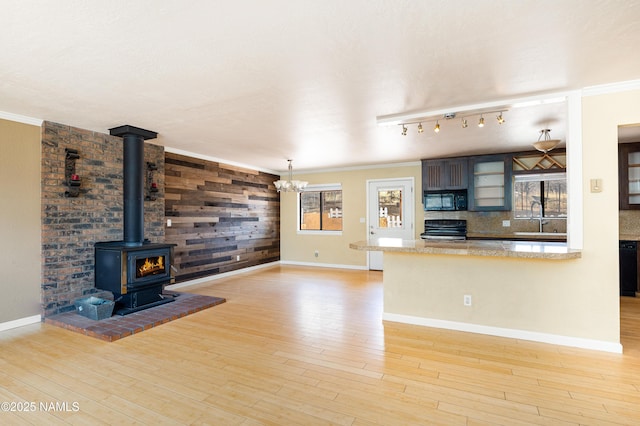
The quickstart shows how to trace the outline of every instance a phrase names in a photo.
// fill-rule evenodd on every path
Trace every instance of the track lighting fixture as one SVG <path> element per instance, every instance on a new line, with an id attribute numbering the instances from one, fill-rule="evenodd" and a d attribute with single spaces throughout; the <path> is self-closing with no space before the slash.
<path id="1" fill-rule="evenodd" d="M 415 121 L 401 123 L 397 123 L 402 127 L 401 136 L 407 136 L 408 126 L 415 124 L 417 125 L 417 133 L 420 134 L 424 133 L 425 128 L 423 123 L 431 122 L 435 122 L 433 129 L 434 133 L 439 133 L 441 129 L 439 121 L 443 119 L 443 122 L 449 121 L 455 118 L 461 118 L 461 128 L 468 128 L 468 117 L 478 117 L 478 127 L 484 127 L 485 123 L 484 116 L 486 114 L 496 114 L 496 119 L 499 124 L 505 123 L 506 121 L 503 117 L 503 113 L 509 111 L 505 109 L 495 110 L 485 110 L 467 111 L 465 115 L 460 115 L 454 112 L 447 113 L 436 117 L 425 117 Z"/>

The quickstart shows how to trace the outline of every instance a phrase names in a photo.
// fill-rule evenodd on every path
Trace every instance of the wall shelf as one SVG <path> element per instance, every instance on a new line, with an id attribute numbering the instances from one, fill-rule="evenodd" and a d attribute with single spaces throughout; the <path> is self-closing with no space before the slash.
<path id="1" fill-rule="evenodd" d="M 65 150 L 65 185 L 69 188 L 64 192 L 65 197 L 69 197 L 74 198 L 79 196 L 80 191 L 81 181 L 80 176 L 76 172 L 76 160 L 80 158 L 78 150 L 67 148 Z"/>

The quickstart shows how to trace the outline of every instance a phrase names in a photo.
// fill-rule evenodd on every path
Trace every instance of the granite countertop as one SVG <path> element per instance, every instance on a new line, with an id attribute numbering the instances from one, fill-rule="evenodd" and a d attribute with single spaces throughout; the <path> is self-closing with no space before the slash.
<path id="1" fill-rule="evenodd" d="M 467 238 L 472 239 L 483 239 L 506 240 L 549 241 L 561 241 L 566 242 L 567 238 L 567 233 L 537 232 L 521 232 L 503 233 L 481 232 L 467 232 Z"/>
<path id="2" fill-rule="evenodd" d="M 568 249 L 566 243 L 552 242 L 522 241 L 476 240 L 405 240 L 391 238 L 381 238 L 376 240 L 352 242 L 349 247 L 357 250 L 425 254 L 440 254 L 470 256 L 506 257 L 515 258 L 561 260 L 581 258 L 581 250 Z"/>
<path id="3" fill-rule="evenodd" d="M 621 233 L 620 235 L 619 233 L 619 240 L 632 241 L 640 241 L 640 234 L 625 234 Z"/>

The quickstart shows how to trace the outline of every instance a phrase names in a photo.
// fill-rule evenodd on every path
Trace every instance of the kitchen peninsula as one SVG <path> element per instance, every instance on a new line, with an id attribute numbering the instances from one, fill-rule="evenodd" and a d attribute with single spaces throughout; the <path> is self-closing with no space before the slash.
<path id="1" fill-rule="evenodd" d="M 565 243 L 532 241 L 482 240 L 404 240 L 392 238 L 382 238 L 375 240 L 358 242 L 350 244 L 350 248 L 358 250 L 391 252 L 398 253 L 432 254 L 451 255 L 474 256 L 505 257 L 533 259 L 555 259 L 559 260 L 580 258 L 581 254 L 579 250 L 570 250 Z"/>
<path id="2" fill-rule="evenodd" d="M 581 251 L 569 249 L 566 243 L 527 241 L 475 240 L 447 241 L 382 239 L 350 243 L 350 249 L 384 252 L 383 292 L 384 296 L 383 320 L 571 346 L 594 348 L 618 352 L 619 346 L 596 340 L 584 328 L 585 307 L 576 305 L 572 290 L 576 287 L 566 284 L 571 282 L 577 260 L 582 257 Z"/>

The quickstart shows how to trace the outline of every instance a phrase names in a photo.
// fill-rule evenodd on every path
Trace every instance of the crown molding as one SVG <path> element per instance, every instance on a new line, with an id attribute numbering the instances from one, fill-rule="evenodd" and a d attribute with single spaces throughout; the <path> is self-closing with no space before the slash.
<path id="1" fill-rule="evenodd" d="M 640 90 L 640 80 L 629 80 L 631 81 L 626 81 L 593 86 L 585 87 L 582 91 L 582 97 L 601 95 L 634 90 Z"/>
<path id="2" fill-rule="evenodd" d="M 44 120 L 26 116 L 11 113 L 2 111 L 0 111 L 0 119 L 31 125 L 37 126 L 41 127 Z"/>
<path id="3" fill-rule="evenodd" d="M 287 172 L 282 172 L 274 170 L 267 169 L 245 164 L 210 156 L 199 154 L 192 152 L 174 148 L 170 147 L 165 147 L 165 151 L 171 153 L 187 156 L 204 160 L 209 161 L 221 163 L 234 166 L 248 169 L 276 175 L 280 175 Z"/>

